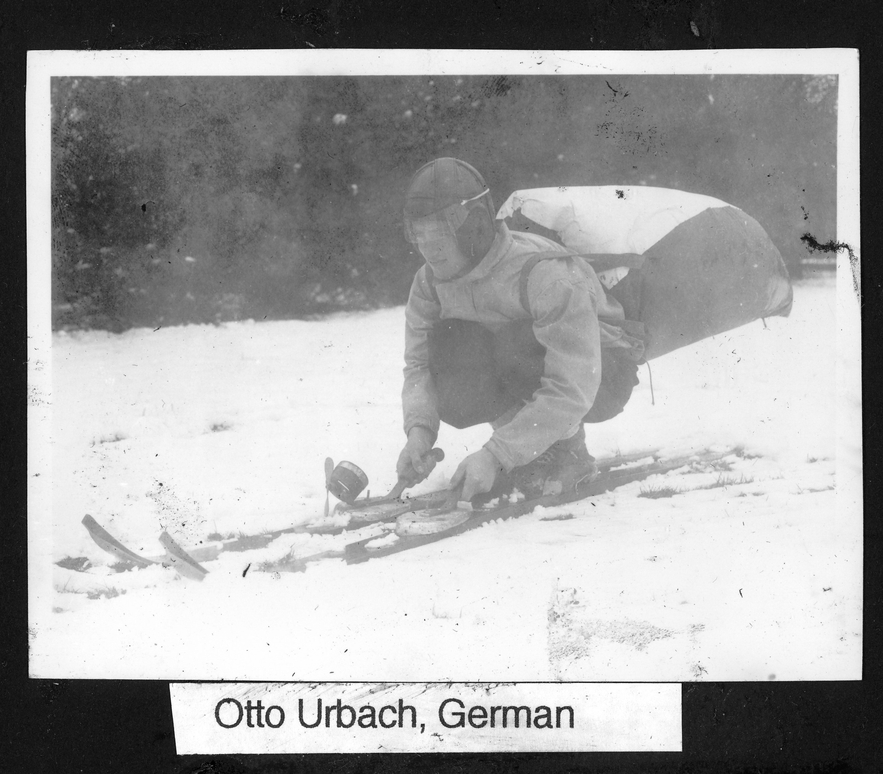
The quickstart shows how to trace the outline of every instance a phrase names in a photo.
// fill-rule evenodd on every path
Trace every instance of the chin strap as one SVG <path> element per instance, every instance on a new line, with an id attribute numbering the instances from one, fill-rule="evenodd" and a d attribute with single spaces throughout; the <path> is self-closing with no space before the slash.
<path id="1" fill-rule="evenodd" d="M 440 305 L 440 301 L 435 284 L 436 282 L 433 271 L 428 263 L 424 263 L 424 271 L 427 282 L 428 283 L 433 300 L 436 304 Z"/>

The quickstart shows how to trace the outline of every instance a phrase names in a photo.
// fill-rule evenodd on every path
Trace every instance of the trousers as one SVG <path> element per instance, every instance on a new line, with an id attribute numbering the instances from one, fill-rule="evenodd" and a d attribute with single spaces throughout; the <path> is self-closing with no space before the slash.
<path id="1" fill-rule="evenodd" d="M 443 422 L 459 429 L 493 421 L 513 407 L 523 405 L 540 388 L 544 367 L 545 348 L 534 337 L 531 320 L 514 321 L 495 333 L 477 322 L 453 319 L 437 322 L 429 336 L 429 368 L 437 392 L 439 417 Z M 593 405 L 582 421 L 588 423 L 596 423 L 608 420 L 621 413 L 638 382 L 637 364 L 614 349 L 601 349 L 601 383 Z"/>

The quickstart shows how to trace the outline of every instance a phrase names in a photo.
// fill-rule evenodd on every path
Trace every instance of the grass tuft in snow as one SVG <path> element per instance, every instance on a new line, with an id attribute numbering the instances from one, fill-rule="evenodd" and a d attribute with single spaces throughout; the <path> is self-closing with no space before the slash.
<path id="1" fill-rule="evenodd" d="M 725 475 L 721 474 L 714 482 L 698 486 L 685 488 L 668 485 L 648 485 L 642 486 L 637 496 L 650 499 L 659 499 L 671 497 L 687 492 L 716 489 L 749 484 L 753 482 L 753 477 L 741 474 L 737 477 L 732 475 Z"/>
<path id="2" fill-rule="evenodd" d="M 736 486 L 753 483 L 754 480 L 752 476 L 746 476 L 742 473 L 739 477 L 722 475 L 713 483 L 704 485 L 697 486 L 692 490 L 706 490 Z"/>
<path id="3" fill-rule="evenodd" d="M 540 521 L 547 521 L 570 520 L 575 518 L 574 514 L 570 513 L 564 513 L 564 514 L 545 516 L 540 518 Z"/>
<path id="4" fill-rule="evenodd" d="M 681 488 L 668 485 L 661 485 L 651 486 L 642 486 L 637 496 L 650 499 L 659 499 L 672 497 L 684 491 Z"/>
<path id="5" fill-rule="evenodd" d="M 58 566 L 65 569 L 81 572 L 86 570 L 92 566 L 90 560 L 86 557 L 72 557 L 68 556 L 54 563 Z"/>
<path id="6" fill-rule="evenodd" d="M 812 493 L 817 493 L 827 491 L 834 491 L 836 488 L 834 484 L 831 484 L 826 486 L 820 487 L 801 487 L 800 485 L 796 485 L 797 490 L 797 494 Z"/>
<path id="7" fill-rule="evenodd" d="M 451 609 L 439 608 L 438 603 L 434 601 L 431 611 L 431 615 L 434 619 L 443 620 L 450 620 L 459 619 L 463 617 L 462 607 L 457 614 Z"/>
<path id="8" fill-rule="evenodd" d="M 62 586 L 56 586 L 56 591 L 60 594 L 69 594 L 84 595 L 91 600 L 95 600 L 104 598 L 109 599 L 117 597 L 126 594 L 126 590 L 106 585 L 102 588 L 87 590 L 83 590 L 72 588 L 67 580 Z"/>
<path id="9" fill-rule="evenodd" d="M 116 443 L 127 439 L 127 435 L 118 432 L 110 435 L 98 437 L 97 441 L 93 441 L 93 445 L 98 444 L 103 444 Z"/>
<path id="10" fill-rule="evenodd" d="M 294 557 L 288 560 L 267 561 L 258 564 L 252 571 L 256 571 L 270 573 L 276 575 L 283 572 L 292 573 L 304 572 L 307 568 L 305 562 Z"/>
<path id="11" fill-rule="evenodd" d="M 97 589 L 86 592 L 86 596 L 91 600 L 95 600 L 104 598 L 109 599 L 118 597 L 126 594 L 126 590 L 108 586 L 102 589 Z"/>
<path id="12" fill-rule="evenodd" d="M 119 561 L 108 566 L 113 571 L 118 573 L 125 572 L 131 570 L 139 568 L 134 562 L 124 561 Z"/>

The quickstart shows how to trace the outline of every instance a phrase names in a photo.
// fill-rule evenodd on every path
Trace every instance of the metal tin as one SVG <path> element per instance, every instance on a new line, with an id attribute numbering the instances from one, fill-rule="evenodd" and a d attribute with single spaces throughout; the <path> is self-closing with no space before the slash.
<path id="1" fill-rule="evenodd" d="M 351 505 L 368 484 L 368 477 L 356 464 L 346 461 L 341 461 L 334 468 L 329 479 L 328 486 L 328 491 L 341 501 Z"/>

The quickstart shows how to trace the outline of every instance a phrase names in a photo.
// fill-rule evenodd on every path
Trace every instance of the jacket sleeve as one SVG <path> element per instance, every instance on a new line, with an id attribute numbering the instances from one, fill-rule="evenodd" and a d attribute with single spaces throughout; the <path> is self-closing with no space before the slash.
<path id="1" fill-rule="evenodd" d="M 589 277 L 568 262 L 546 261 L 538 265 L 532 273 L 528 287 L 528 296 L 535 337 L 546 349 L 543 374 L 540 387 L 509 423 L 497 429 L 485 446 L 509 470 L 530 462 L 579 423 L 592 406 L 600 384 L 601 372 L 601 351 L 597 291 Z"/>
<path id="2" fill-rule="evenodd" d="M 405 332 L 405 362 L 402 400 L 405 435 L 415 426 L 427 427 L 437 437 L 439 427 L 437 396 L 429 368 L 429 355 L 428 338 L 433 326 L 440 318 L 440 305 L 434 297 L 423 267 L 415 275 L 405 312 L 406 327 Z"/>

